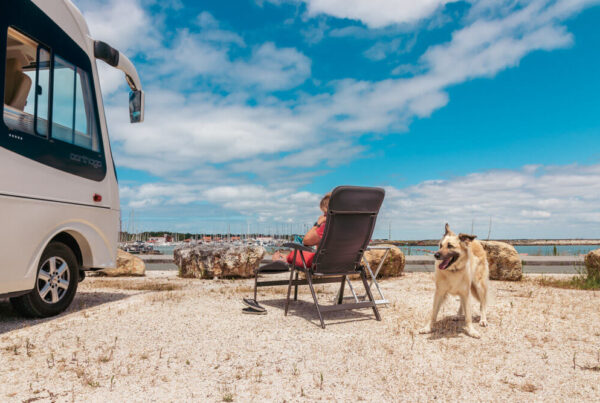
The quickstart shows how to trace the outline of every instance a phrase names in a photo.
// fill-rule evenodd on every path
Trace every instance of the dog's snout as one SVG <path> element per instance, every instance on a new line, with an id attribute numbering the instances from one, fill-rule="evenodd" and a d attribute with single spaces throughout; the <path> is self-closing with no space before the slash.
<path id="1" fill-rule="evenodd" d="M 440 252 L 436 252 L 434 255 L 435 260 L 436 259 L 440 259 L 441 255 Z"/>

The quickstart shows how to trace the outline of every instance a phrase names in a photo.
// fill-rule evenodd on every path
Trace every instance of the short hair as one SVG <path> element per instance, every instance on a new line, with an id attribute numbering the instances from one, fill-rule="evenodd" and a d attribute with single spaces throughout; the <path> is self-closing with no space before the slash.
<path id="1" fill-rule="evenodd" d="M 320 208 L 322 211 L 326 211 L 328 210 L 329 202 L 331 196 L 331 192 L 329 192 L 321 199 L 320 204 Z"/>

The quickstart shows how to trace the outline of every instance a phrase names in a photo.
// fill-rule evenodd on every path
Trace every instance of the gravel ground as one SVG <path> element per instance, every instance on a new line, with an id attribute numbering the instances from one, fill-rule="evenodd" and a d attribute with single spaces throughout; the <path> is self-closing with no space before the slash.
<path id="1" fill-rule="evenodd" d="M 241 297 L 251 296 L 251 280 L 185 280 L 176 278 L 174 272 L 151 272 L 147 278 L 120 279 L 88 278 L 83 283 L 68 313 L 46 320 L 24 320 L 16 316 L 6 301 L 0 301 L 0 401 L 315 401 L 421 401 L 438 399 L 444 401 L 591 401 L 600 399 L 600 293 L 539 287 L 531 275 L 522 283 L 492 282 L 497 299 L 489 314 L 490 327 L 481 329 L 481 340 L 469 338 L 461 329 L 464 322 L 451 320 L 459 303 L 450 298 L 441 310 L 438 326 L 431 335 L 418 335 L 429 313 L 434 287 L 430 273 L 413 273 L 380 283 L 391 305 L 381 309 L 382 322 L 375 321 L 371 310 L 332 313 L 326 316 L 327 329 L 321 330 L 307 287 L 301 288 L 298 302 L 292 303 L 290 315 L 283 317 L 284 287 L 264 289 L 259 298 L 269 311 L 265 316 L 242 315 Z M 324 303 L 334 300 L 336 286 L 317 286 Z"/>

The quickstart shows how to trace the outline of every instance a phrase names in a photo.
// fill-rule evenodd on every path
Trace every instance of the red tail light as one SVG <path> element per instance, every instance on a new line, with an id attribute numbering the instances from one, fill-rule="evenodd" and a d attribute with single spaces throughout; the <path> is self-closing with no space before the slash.
<path id="1" fill-rule="evenodd" d="M 93 201 L 96 202 L 100 202 L 102 201 L 102 197 L 101 195 L 96 193 L 96 194 L 93 195 Z"/>

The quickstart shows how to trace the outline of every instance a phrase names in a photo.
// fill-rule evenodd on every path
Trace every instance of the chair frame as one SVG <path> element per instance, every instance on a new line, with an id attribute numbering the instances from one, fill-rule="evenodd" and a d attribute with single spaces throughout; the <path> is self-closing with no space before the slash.
<path id="1" fill-rule="evenodd" d="M 328 275 L 326 274 L 315 274 L 311 268 L 307 267 L 303 254 L 300 255 L 303 265 L 302 267 L 294 265 L 290 272 L 284 315 L 287 316 L 289 309 L 291 290 L 292 286 L 295 286 L 294 300 L 297 301 L 297 291 L 299 285 L 308 285 L 310 289 L 319 318 L 321 326 L 325 330 L 325 325 L 323 313 L 337 311 L 367 308 L 372 308 L 377 321 L 381 321 L 381 317 L 369 286 L 367 280 L 365 268 L 361 265 L 357 268 L 355 273 L 337 274 Z M 343 303 L 343 299 L 345 284 L 350 274 L 359 274 L 365 288 L 368 299 L 368 301 L 349 303 Z M 340 289 L 334 305 L 320 305 L 314 288 L 314 284 L 322 284 L 324 283 L 340 283 Z M 293 262 L 296 262 L 296 257 L 299 250 L 309 249 L 301 244 L 285 244 L 283 245 L 294 248 L 294 258 Z M 304 272 L 306 279 L 298 279 L 298 272 Z M 295 273 L 296 279 L 293 278 Z"/>

